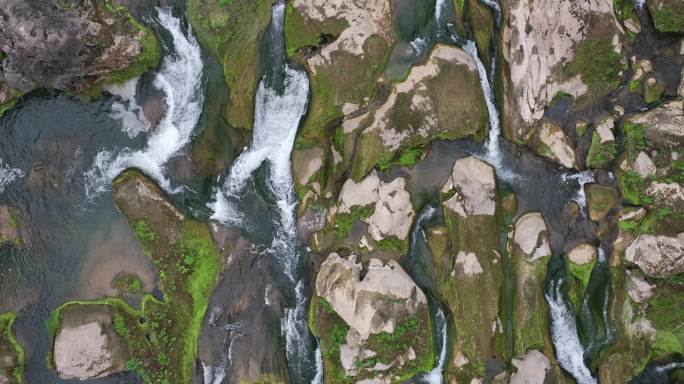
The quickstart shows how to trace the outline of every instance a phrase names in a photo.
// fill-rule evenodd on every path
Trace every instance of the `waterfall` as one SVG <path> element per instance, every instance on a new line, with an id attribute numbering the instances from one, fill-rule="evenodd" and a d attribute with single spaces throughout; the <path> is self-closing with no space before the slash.
<path id="1" fill-rule="evenodd" d="M 587 204 L 586 195 L 584 189 L 585 184 L 589 183 L 593 183 L 595 181 L 594 174 L 593 170 L 587 170 L 582 172 L 570 173 L 565 173 L 561 174 L 561 181 L 566 182 L 569 180 L 576 180 L 579 185 L 578 190 L 572 198 L 580 207 L 580 211 L 583 217 L 586 217 L 587 209 Z"/>
<path id="2" fill-rule="evenodd" d="M 211 218 L 225 225 L 249 226 L 247 219 L 239 207 L 240 198 L 246 191 L 248 181 L 252 180 L 254 172 L 264 163 L 268 166 L 266 185 L 276 199 L 275 232 L 271 245 L 267 251 L 280 263 L 288 286 L 293 287 L 294 305 L 286 309 L 281 324 L 281 330 L 286 343 L 286 352 L 291 378 L 301 378 L 311 364 L 310 360 L 312 340 L 307 321 L 307 306 L 308 300 L 304 278 L 298 272 L 300 254 L 296 232 L 296 210 L 297 202 L 291 171 L 290 157 L 299 123 L 307 108 L 309 83 L 306 73 L 295 70 L 281 63 L 284 57 L 283 36 L 285 6 L 282 2 L 273 6 L 270 38 L 272 45 L 271 55 L 278 55 L 272 58 L 276 64 L 260 81 L 256 96 L 254 125 L 250 144 L 234 162 L 221 188 L 217 191 L 214 202 L 209 205 L 213 212 Z M 314 381 L 322 379 L 320 351 L 316 351 L 317 372 Z"/>
<path id="3" fill-rule="evenodd" d="M 5 163 L 1 157 L 0 160 L 0 194 L 4 191 L 6 187 L 12 183 L 17 179 L 25 176 L 24 172 L 18 168 L 14 168 L 9 164 Z"/>
<path id="4" fill-rule="evenodd" d="M 111 107 L 112 111 L 109 117 L 121 121 L 123 131 L 127 133 L 128 137 L 132 139 L 142 132 L 147 132 L 150 127 L 150 123 L 145 116 L 141 108 L 137 103 L 135 98 L 137 87 L 140 77 L 138 76 L 122 84 L 115 84 L 104 87 L 104 90 L 115 96 L 118 96 L 122 102 L 117 101 L 113 102 Z"/>
<path id="5" fill-rule="evenodd" d="M 596 384 L 598 383 L 584 363 L 584 350 L 580 342 L 575 319 L 574 314 L 568 303 L 564 299 L 562 288 L 563 288 L 564 278 L 559 278 L 551 279 L 549 288 L 545 294 L 545 297 L 550 307 L 551 325 L 551 335 L 556 351 L 557 360 L 562 368 L 569 372 L 575 379 L 578 384 Z"/>
<path id="6" fill-rule="evenodd" d="M 446 0 L 436 0 L 435 7 L 435 21 L 439 24 L 441 17 L 442 11 L 446 3 Z"/>
<path id="7" fill-rule="evenodd" d="M 159 25 L 168 31 L 173 39 L 173 52 L 165 56 L 161 69 L 155 76 L 154 86 L 164 92 L 166 111 L 158 126 L 148 139 L 144 149 L 134 150 L 127 148 L 117 151 L 103 149 L 96 156 L 90 170 L 86 172 L 86 193 L 89 199 L 110 188 L 111 181 L 125 169 L 133 167 L 140 169 L 156 181 L 167 191 L 174 192 L 165 173 L 166 162 L 190 142 L 193 130 L 201 114 L 204 98 L 201 85 L 203 66 L 200 48 L 189 27 L 187 36 L 182 32 L 180 19 L 173 17 L 170 8 L 157 8 Z M 133 129 L 123 120 L 124 128 L 127 132 Z"/>
<path id="8" fill-rule="evenodd" d="M 641 10 L 643 7 L 645 3 L 645 0 L 635 0 L 635 7 L 637 10 Z"/>
<path id="9" fill-rule="evenodd" d="M 442 309 L 438 308 L 435 318 L 435 327 L 441 330 L 440 331 L 438 341 L 438 345 L 440 345 L 440 352 L 437 364 L 429 373 L 421 378 L 424 383 L 431 384 L 443 384 L 443 373 L 447 355 L 447 346 L 448 342 L 447 325 L 446 317 Z"/>

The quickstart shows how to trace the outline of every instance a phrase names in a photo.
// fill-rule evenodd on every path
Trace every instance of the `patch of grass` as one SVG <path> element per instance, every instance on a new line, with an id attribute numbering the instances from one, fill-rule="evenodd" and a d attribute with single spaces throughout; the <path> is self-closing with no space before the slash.
<path id="1" fill-rule="evenodd" d="M 352 226 L 356 221 L 365 219 L 369 217 L 374 213 L 375 207 L 374 205 L 369 205 L 367 206 L 353 206 L 348 213 L 339 213 L 335 215 L 335 221 L 334 223 L 337 237 L 341 239 L 348 237 Z"/>
<path id="2" fill-rule="evenodd" d="M 16 318 L 16 314 L 12 312 L 8 312 L 0 314 L 0 351 L 3 351 L 3 358 L 4 360 L 0 366 L 0 371 L 3 367 L 7 367 L 6 363 L 11 362 L 13 366 L 11 372 L 9 372 L 14 378 L 15 382 L 20 384 L 23 383 L 24 365 L 24 348 L 19 344 L 14 336 L 12 328 Z"/>
<path id="3" fill-rule="evenodd" d="M 422 156 L 423 152 L 423 148 L 407 148 L 395 155 L 395 157 L 389 160 L 385 159 L 382 159 L 377 162 L 377 166 L 381 171 L 386 172 L 391 165 L 395 165 L 403 167 L 411 167 L 418 163 Z"/>
<path id="4" fill-rule="evenodd" d="M 590 279 L 591 273 L 596 263 L 595 262 L 591 262 L 579 265 L 571 262 L 567 263 L 569 273 L 580 281 L 582 289 L 586 289 L 588 285 Z"/>
<path id="5" fill-rule="evenodd" d="M 641 178 L 637 172 L 631 170 L 623 173 L 618 176 L 620 188 L 625 199 L 629 202 L 636 205 L 647 205 L 652 203 L 652 198 L 644 193 L 646 186 L 645 180 Z"/>
<path id="6" fill-rule="evenodd" d="M 639 152 L 644 151 L 647 147 L 644 128 L 642 125 L 629 122 L 625 122 L 623 125 L 623 129 L 626 136 L 626 147 L 627 151 L 628 159 L 630 163 L 634 161 Z"/>
<path id="7" fill-rule="evenodd" d="M 147 223 L 143 220 L 139 220 L 132 224 L 135 236 L 142 248 L 143 252 L 147 257 L 151 257 L 151 250 L 156 240 L 156 236 L 150 229 Z"/>
<path id="8" fill-rule="evenodd" d="M 659 31 L 663 32 L 680 32 L 684 31 L 684 6 L 672 6 L 664 5 L 660 8 L 655 10 L 653 17 L 654 24 Z"/>
<path id="9" fill-rule="evenodd" d="M 132 273 L 123 273 L 116 276 L 113 282 L 114 287 L 121 293 L 129 293 L 134 294 L 139 293 L 142 289 L 142 283 L 138 276 Z"/>
<path id="10" fill-rule="evenodd" d="M 379 249 L 387 251 L 394 251 L 399 253 L 403 255 L 407 252 L 408 248 L 407 241 L 403 241 L 395 236 L 389 236 L 385 238 L 374 242 Z"/>
<path id="11" fill-rule="evenodd" d="M 635 2 L 632 0 L 613 0 L 613 6 L 615 14 L 618 19 L 623 22 L 628 19 L 631 19 L 634 15 L 634 10 Z"/>
<path id="12" fill-rule="evenodd" d="M 593 132 L 592 139 L 586 161 L 587 166 L 590 168 L 605 168 L 609 163 L 615 159 L 617 152 L 617 146 L 614 141 L 612 141 L 601 143 L 601 138 L 597 132 Z"/>

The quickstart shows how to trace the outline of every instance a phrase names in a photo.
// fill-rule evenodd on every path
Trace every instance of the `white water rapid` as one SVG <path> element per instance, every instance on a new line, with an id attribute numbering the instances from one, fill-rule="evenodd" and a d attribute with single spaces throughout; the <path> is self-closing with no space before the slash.
<path id="1" fill-rule="evenodd" d="M 273 88 L 263 78 L 258 87 L 255 104 L 255 120 L 250 144 L 234 162 L 222 187 L 217 193 L 215 200 L 210 206 L 214 212 L 211 218 L 225 225 L 249 226 L 246 219 L 238 204 L 256 170 L 265 162 L 268 167 L 266 183 L 275 198 L 277 211 L 274 237 L 268 251 L 279 261 L 289 285 L 294 289 L 294 306 L 286 309 L 281 324 L 281 329 L 286 342 L 286 351 L 291 374 L 304 372 L 310 348 L 310 335 L 306 319 L 308 298 L 305 291 L 305 283 L 297 273 L 300 253 L 298 249 L 295 214 L 297 202 L 291 171 L 290 157 L 299 123 L 307 108 L 309 84 L 307 74 L 285 66 L 274 66 L 273 71 L 284 71 L 284 86 L 281 92 Z M 283 2 L 273 6 L 272 21 L 273 35 L 282 38 L 283 33 L 285 6 Z M 316 351 L 317 370 L 314 382 L 322 381 L 322 366 L 320 351 Z"/>
<path id="2" fill-rule="evenodd" d="M 12 183 L 18 178 L 24 177 L 25 173 L 21 169 L 17 168 L 13 168 L 10 164 L 5 163 L 1 157 L 0 159 L 0 194 L 4 192 L 5 188 Z"/>
<path id="3" fill-rule="evenodd" d="M 580 343 L 574 314 L 563 298 L 563 294 L 562 290 L 564 279 L 559 278 L 550 282 L 551 286 L 545 295 L 550 308 L 551 322 L 551 334 L 556 350 L 557 359 L 561 367 L 567 371 L 574 377 L 578 384 L 597 384 L 597 380 L 592 376 L 590 371 L 584 363 L 584 349 Z"/>
<path id="4" fill-rule="evenodd" d="M 578 190 L 572 198 L 579 206 L 581 214 L 586 218 L 587 210 L 587 204 L 586 195 L 584 189 L 585 184 L 589 183 L 593 183 L 595 181 L 594 174 L 593 170 L 587 170 L 582 172 L 570 173 L 565 173 L 561 174 L 561 181 L 566 182 L 569 180 L 575 180 L 579 185 Z"/>
<path id="5" fill-rule="evenodd" d="M 138 76 L 122 84 L 115 84 L 106 86 L 104 90 L 115 96 L 117 96 L 122 100 L 113 102 L 111 106 L 112 112 L 110 115 L 111 118 L 121 121 L 123 131 L 127 133 L 128 137 L 132 139 L 142 132 L 148 132 L 150 125 L 141 108 L 137 103 L 135 98 L 137 87 L 140 77 Z"/>
<path id="6" fill-rule="evenodd" d="M 442 309 L 438 308 L 435 318 L 435 326 L 440 329 L 440 338 L 439 342 L 440 348 L 440 352 L 437 364 L 429 373 L 422 377 L 422 381 L 428 384 L 443 384 L 443 373 L 447 355 L 447 344 L 448 338 L 446 317 Z"/>
<path id="7" fill-rule="evenodd" d="M 156 181 L 167 191 L 175 193 L 165 173 L 165 166 L 168 160 L 190 142 L 193 130 L 200 116 L 204 99 L 201 84 L 203 66 L 200 47 L 190 29 L 187 36 L 182 32 L 180 20 L 172 16 L 171 8 L 157 8 L 160 26 L 167 30 L 173 38 L 173 52 L 165 56 L 161 69 L 156 75 L 153 85 L 164 92 L 166 111 L 158 126 L 148 139 L 145 147 L 140 150 L 123 149 L 119 151 L 103 150 L 98 153 L 91 168 L 86 174 L 86 192 L 89 199 L 110 188 L 111 181 L 124 170 L 131 167 L 139 168 Z M 130 128 L 123 127 L 128 132 Z M 121 121 L 126 125 L 126 120 Z"/>

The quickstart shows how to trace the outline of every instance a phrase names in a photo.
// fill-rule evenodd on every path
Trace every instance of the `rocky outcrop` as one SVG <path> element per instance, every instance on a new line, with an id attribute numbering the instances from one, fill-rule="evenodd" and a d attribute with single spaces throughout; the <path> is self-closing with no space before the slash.
<path id="1" fill-rule="evenodd" d="M 451 196 L 442 203 L 446 207 L 463 218 L 476 215 L 494 215 L 496 210 L 496 181 L 494 172 L 494 168 L 490 165 L 473 157 L 468 157 L 455 161 L 451 174 L 442 188 L 442 194 Z"/>
<path id="2" fill-rule="evenodd" d="M 513 333 L 514 337 L 513 348 L 515 356 L 522 358 L 528 350 L 535 349 L 545 350 L 545 331 L 546 305 L 543 295 L 543 283 L 546 272 L 546 264 L 551 253 L 548 229 L 541 213 L 535 212 L 530 212 L 517 219 L 509 245 L 509 249 L 515 272 L 515 297 L 513 309 L 513 314 L 515 326 Z M 524 377 L 518 374 L 519 379 Z"/>
<path id="3" fill-rule="evenodd" d="M 616 71 L 601 77 L 589 72 L 593 67 L 583 62 L 604 60 L 612 66 L 619 62 L 620 44 L 621 28 L 613 13 L 613 3 L 608 0 L 595 0 L 584 2 L 546 0 L 542 1 L 521 0 L 504 4 L 503 43 L 503 56 L 510 70 L 506 76 L 504 111 L 507 135 L 514 141 L 530 143 L 534 136 L 546 107 L 557 94 L 565 94 L 577 99 L 589 100 L 604 95 L 619 84 Z"/>
<path id="4" fill-rule="evenodd" d="M 450 363 L 448 370 L 465 382 L 484 377 L 484 360 L 501 355 L 497 345 L 502 333 L 501 323 L 498 317 L 501 276 L 499 250 L 499 231 L 496 176 L 492 166 L 473 157 L 456 160 L 453 170 L 441 188 L 440 198 L 448 231 L 448 240 L 444 260 L 438 260 L 444 271 L 437 274 L 445 280 L 437 283 L 441 300 L 446 303 L 454 318 L 455 336 L 451 342 L 455 357 Z"/>
<path id="5" fill-rule="evenodd" d="M 313 147 L 305 150 L 295 150 L 293 153 L 292 160 L 293 174 L 295 179 L 299 185 L 306 185 L 310 182 L 312 177 L 320 170 L 323 165 L 325 151 L 319 147 Z"/>
<path id="6" fill-rule="evenodd" d="M 653 296 L 655 287 L 656 286 L 652 285 L 645 280 L 643 275 L 640 271 L 636 270 L 636 271 L 627 272 L 629 279 L 626 284 L 627 293 L 632 300 L 637 303 L 640 303 L 645 301 L 652 296 Z"/>
<path id="7" fill-rule="evenodd" d="M 0 244 L 7 242 L 12 243 L 16 245 L 21 244 L 21 237 L 19 232 L 18 227 L 17 221 L 14 215 L 10 206 L 2 204 L 4 205 L 0 205 Z"/>
<path id="8" fill-rule="evenodd" d="M 541 352 L 534 350 L 529 350 L 522 359 L 513 359 L 512 364 L 517 370 L 511 377 L 510 384 L 544 384 L 547 372 L 551 369 L 551 366 L 548 358 Z"/>
<path id="9" fill-rule="evenodd" d="M 641 270 L 647 275 L 652 277 L 663 278 L 670 277 L 684 272 L 684 246 L 678 238 L 663 236 L 658 236 L 647 234 L 643 234 L 638 236 L 629 246 L 625 252 L 625 259 L 629 262 L 638 265 Z"/>
<path id="10" fill-rule="evenodd" d="M 567 168 L 576 168 L 576 160 L 574 150 L 569 144 L 569 140 L 562 128 L 553 122 L 545 120 L 541 123 L 541 127 L 536 134 L 536 138 L 530 140 L 537 142 L 533 146 L 538 154 L 542 155 Z"/>
<path id="11" fill-rule="evenodd" d="M 321 265 L 315 281 L 315 295 L 313 299 L 310 322 L 313 332 L 320 337 L 323 356 L 327 360 L 326 369 L 340 369 L 345 376 L 355 377 L 357 381 L 370 380 L 385 382 L 395 377 L 410 377 L 418 371 L 430 369 L 432 349 L 426 296 L 397 262 L 391 261 L 386 263 L 371 257 L 366 269 L 356 261 L 356 255 L 344 258 L 332 252 Z"/>
<path id="12" fill-rule="evenodd" d="M 487 124 L 485 104 L 474 60 L 463 50 L 454 46 L 436 45 L 425 64 L 412 67 L 406 79 L 393 87 L 384 103 L 366 114 L 345 123 L 345 133 L 349 134 L 360 126 L 363 128 L 351 174 L 356 177 L 366 174 L 378 161 L 391 161 L 399 149 L 418 147 L 437 137 L 455 139 L 475 135 L 482 137 Z M 459 98 L 452 98 L 454 89 L 459 89 Z"/>
<path id="13" fill-rule="evenodd" d="M 645 131 L 645 137 L 649 144 L 660 146 L 674 146 L 681 145 L 684 140 L 684 101 L 680 100 L 673 100 L 662 103 L 657 107 L 646 112 L 630 115 L 627 119 L 628 122 L 643 126 Z"/>
<path id="14" fill-rule="evenodd" d="M 152 30 L 139 24 L 124 7 L 112 7 L 103 0 L 90 0 L 79 2 L 6 0 L 0 12 L 0 48 L 7 56 L 3 63 L 6 81 L 10 86 L 25 91 L 38 87 L 77 91 L 83 91 L 96 83 L 124 80 L 157 66 L 160 56 L 160 50 L 156 35 Z"/>
<path id="15" fill-rule="evenodd" d="M 53 354 L 54 368 L 61 378 L 83 380 L 105 376 L 125 370 L 125 363 L 130 355 L 125 343 L 113 329 L 112 314 L 107 306 L 81 307 L 67 307 L 61 311 L 61 322 L 54 341 Z"/>
<path id="16" fill-rule="evenodd" d="M 677 0 L 647 0 L 646 3 L 653 20 L 655 27 L 662 32 L 684 32 L 684 4 Z"/>

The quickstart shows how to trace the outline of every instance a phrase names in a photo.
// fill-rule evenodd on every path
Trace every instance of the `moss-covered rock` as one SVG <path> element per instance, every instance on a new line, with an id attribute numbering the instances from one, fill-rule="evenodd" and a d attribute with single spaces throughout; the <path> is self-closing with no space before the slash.
<path id="1" fill-rule="evenodd" d="M 260 38 L 269 26 L 272 2 L 264 0 L 251 1 L 247 0 L 211 1 L 189 0 L 187 6 L 188 16 L 202 45 L 217 58 L 222 66 L 226 82 L 230 91 L 228 105 L 225 111 L 225 119 L 232 127 L 251 128 L 253 123 L 254 99 L 260 75 Z"/>
<path id="2" fill-rule="evenodd" d="M 611 187 L 598 184 L 585 184 L 584 189 L 587 199 L 587 207 L 590 218 L 595 221 L 599 221 L 603 219 L 614 206 L 617 202 L 618 195 L 616 190 Z"/>
<path id="3" fill-rule="evenodd" d="M 447 273 L 438 293 L 442 301 L 446 303 L 454 319 L 454 336 L 451 341 L 454 357 L 447 368 L 448 375 L 468 383 L 472 378 L 483 378 L 485 373 L 485 360 L 503 356 L 503 339 L 502 326 L 499 317 L 499 305 L 502 280 L 501 259 L 499 252 L 499 214 L 495 174 L 493 167 L 473 157 L 469 157 L 455 161 L 452 173 L 442 189 L 441 201 L 448 230 L 449 246 Z"/>
<path id="4" fill-rule="evenodd" d="M 617 146 L 613 132 L 614 120 L 611 116 L 603 119 L 596 124 L 594 132 L 592 134 L 592 138 L 586 161 L 587 168 L 604 168 L 617 157 Z"/>
<path id="5" fill-rule="evenodd" d="M 486 132 L 487 122 L 487 113 L 481 88 L 474 61 L 466 52 L 456 47 L 437 45 L 425 64 L 413 67 L 404 81 L 396 84 L 390 92 L 386 101 L 363 117 L 345 126 L 345 133 L 350 133 L 362 126 L 363 130 L 356 148 L 356 154 L 352 166 L 352 177 L 356 179 L 363 177 L 378 163 L 391 161 L 405 149 L 419 147 L 436 138 L 450 139 L 452 140 L 468 136 L 483 139 Z M 454 98 L 452 93 L 457 88 L 461 96 Z"/>
<path id="6" fill-rule="evenodd" d="M 211 237 L 208 225 L 185 216 L 168 201 L 160 188 L 138 171 L 128 170 L 113 181 L 113 198 L 133 228 L 144 254 L 151 259 L 159 271 L 159 288 L 163 294 L 163 302 L 148 293 L 143 296 L 140 309 L 135 309 L 119 299 L 105 299 L 97 301 L 67 303 L 54 310 L 48 322 L 53 347 L 55 343 L 55 332 L 65 318 L 65 311 L 81 311 L 85 314 L 93 310 L 105 308 L 111 315 L 112 328 L 128 349 L 131 357 L 125 363 L 125 369 L 136 371 L 145 383 L 156 382 L 189 382 L 196 361 L 198 337 L 202 321 L 207 308 L 209 296 L 216 282 L 221 266 L 221 259 Z"/>
<path id="7" fill-rule="evenodd" d="M 316 278 L 315 290 L 309 312 L 309 323 L 313 333 L 319 337 L 324 361 L 324 375 L 326 383 L 339 383 L 356 382 L 366 379 L 374 379 L 390 382 L 400 382 L 413 377 L 416 373 L 429 371 L 434 363 L 434 349 L 426 296 L 396 262 L 391 261 L 386 264 L 376 259 L 371 259 L 367 268 L 363 268 L 353 255 L 346 259 L 333 252 L 321 266 Z M 361 277 L 362 267 L 366 275 Z"/>
<path id="8" fill-rule="evenodd" d="M 648 0 L 647 3 L 649 11 L 653 19 L 654 24 L 657 29 L 662 32 L 684 32 L 684 5 L 681 1 L 675 0 Z"/>
<path id="9" fill-rule="evenodd" d="M 16 314 L 10 312 L 0 314 L 0 382 L 10 384 L 19 384 L 23 383 L 24 367 L 24 351 L 22 347 L 17 341 L 14 335 L 13 329 L 13 325 L 16 318 Z"/>

